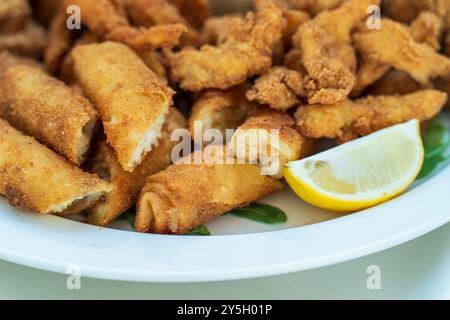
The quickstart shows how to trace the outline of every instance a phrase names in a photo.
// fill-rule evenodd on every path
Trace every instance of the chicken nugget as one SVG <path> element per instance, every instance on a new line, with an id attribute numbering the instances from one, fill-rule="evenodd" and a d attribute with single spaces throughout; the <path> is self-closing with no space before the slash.
<path id="1" fill-rule="evenodd" d="M 7 50 L 14 53 L 26 56 L 30 56 L 38 58 L 42 55 L 43 50 L 47 43 L 46 31 L 43 27 L 33 21 L 29 21 L 23 30 L 14 33 L 0 34 L 0 51 Z"/>
<path id="2" fill-rule="evenodd" d="M 295 114 L 295 116 L 300 133 L 306 137 L 315 138 L 328 138 L 335 139 L 339 142 L 346 142 L 359 137 L 367 135 L 373 132 L 390 126 L 408 121 L 416 118 L 421 121 L 429 120 L 438 114 L 447 101 L 447 95 L 437 90 L 421 90 L 414 93 L 406 95 L 382 96 L 371 96 L 353 101 L 348 100 L 332 105 L 312 105 L 299 107 Z"/>
<path id="3" fill-rule="evenodd" d="M 32 138 L 23 134 L 12 127 L 5 120 L 0 120 L 0 194 L 4 195 L 13 206 L 30 210 L 44 214 L 56 214 L 65 215 L 76 214 L 84 210 L 112 190 L 111 186 L 95 175 L 86 173 Z"/>
<path id="4" fill-rule="evenodd" d="M 175 108 L 171 108 L 162 130 L 162 134 L 157 147 L 148 154 L 142 164 L 137 167 L 135 171 L 131 173 L 124 171 L 118 162 L 113 149 L 104 140 L 100 142 L 95 152 L 95 156 L 89 162 L 87 166 L 91 172 L 96 173 L 103 179 L 111 183 L 113 187 L 112 192 L 108 194 L 105 198 L 98 202 L 89 211 L 88 222 L 96 225 L 103 226 L 107 225 L 135 204 L 148 176 L 163 170 L 172 163 L 171 158 L 172 148 L 178 143 L 171 140 L 171 136 L 174 131 L 180 128 L 186 128 L 186 120 Z"/>
<path id="5" fill-rule="evenodd" d="M 132 50 L 123 44 L 111 42 L 104 42 L 100 44 L 81 45 L 75 48 L 72 53 L 74 61 L 74 67 L 75 73 L 87 97 L 92 101 L 99 112 L 109 144 L 113 147 L 124 170 L 132 172 L 144 159 L 145 155 L 149 152 L 157 142 L 166 116 L 172 103 L 173 91 L 163 83 L 155 73 L 150 70 Z"/>
<path id="6" fill-rule="evenodd" d="M 31 14 L 31 9 L 29 4 L 27 0 L 2 0 L 0 3 L 0 34 L 5 33 L 16 32 L 24 28 L 27 21 Z"/>
<path id="7" fill-rule="evenodd" d="M 368 30 L 366 26 L 361 26 L 360 30 L 353 35 L 355 46 L 362 55 L 378 62 L 392 65 L 395 69 L 409 73 L 415 80 L 424 85 L 428 84 L 432 78 L 448 75 L 450 72 L 450 59 L 442 55 L 435 52 L 430 46 L 416 42 L 412 37 L 407 27 L 401 24 L 388 19 L 382 19 L 382 29 Z"/>
<path id="8" fill-rule="evenodd" d="M 98 117 L 96 111 L 88 100 L 75 92 L 60 81 L 49 76 L 40 69 L 25 65 L 19 65 L 8 69 L 2 76 L 0 82 L 0 116 L 5 119 L 11 124 L 23 132 L 34 137 L 38 140 L 64 156 L 69 160 L 78 165 L 82 163 L 89 148 L 93 133 Z"/>
<path id="9" fill-rule="evenodd" d="M 199 50 L 188 48 L 176 53 L 168 52 L 167 56 L 174 80 L 180 82 L 181 88 L 191 91 L 198 91 L 208 88 L 226 89 L 244 82 L 249 77 L 263 73 L 271 67 L 271 58 L 273 50 L 281 38 L 284 25 L 282 13 L 272 2 L 257 12 L 256 20 L 252 13 L 247 15 L 244 29 L 239 32 L 233 31 L 225 43 L 215 46 L 205 45 Z"/>
<path id="10" fill-rule="evenodd" d="M 183 162 L 170 166 L 165 170 L 149 177 L 139 197 L 137 208 L 136 222 L 135 226 L 137 231 L 164 234 L 185 234 L 211 219 L 215 218 L 235 208 L 244 206 L 283 188 L 281 183 L 269 177 L 262 175 L 258 166 L 249 164 L 236 164 L 233 159 L 227 160 L 224 155 L 224 160 L 219 162 L 196 164 Z M 217 152 L 225 153 L 223 145 L 215 145 L 206 148 L 203 153 L 207 155 Z"/>
<path id="11" fill-rule="evenodd" d="M 235 157 L 243 162 L 257 164 L 261 166 L 262 172 L 278 179 L 283 177 L 282 172 L 285 164 L 289 162 L 301 159 L 311 154 L 314 149 L 314 145 L 312 140 L 302 137 L 295 127 L 295 121 L 290 115 L 265 107 L 259 107 L 236 131 L 228 145 L 228 149 Z"/>

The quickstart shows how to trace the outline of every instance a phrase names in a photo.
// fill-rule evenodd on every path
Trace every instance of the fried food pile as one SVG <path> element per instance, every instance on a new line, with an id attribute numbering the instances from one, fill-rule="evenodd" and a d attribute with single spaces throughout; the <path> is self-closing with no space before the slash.
<path id="1" fill-rule="evenodd" d="M 12 205 L 44 214 L 67 216 L 87 212 L 87 222 L 104 227 L 132 208 L 136 206 L 136 231 L 149 233 L 185 234 L 211 219 L 282 189 L 282 170 L 285 164 L 312 155 L 324 139 L 345 143 L 384 128 L 413 119 L 426 122 L 441 113 L 450 95 L 450 0 L 253 0 L 252 11 L 215 15 L 209 0 L 1 0 L 0 8 L 0 192 Z M 276 131 L 279 136 L 257 136 L 258 143 L 272 150 L 270 161 L 247 139 L 255 130 Z M 180 154 L 180 132 L 188 136 L 188 153 Z"/>

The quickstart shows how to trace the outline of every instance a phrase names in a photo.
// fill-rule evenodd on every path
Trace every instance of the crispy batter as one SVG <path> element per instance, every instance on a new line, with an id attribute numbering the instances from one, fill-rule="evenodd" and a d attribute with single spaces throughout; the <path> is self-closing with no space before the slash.
<path id="1" fill-rule="evenodd" d="M 49 76 L 40 69 L 25 65 L 19 65 L 8 69 L 0 79 L 0 116 L 5 119 L 15 127 L 25 133 L 33 136 L 38 140 L 64 156 L 69 160 L 78 165 L 82 163 L 88 150 L 97 119 L 97 113 L 89 101 L 76 93 L 60 81 Z"/>
<path id="2" fill-rule="evenodd" d="M 411 35 L 415 41 L 421 43 L 429 45 L 432 48 L 438 51 L 441 48 L 440 41 L 442 35 L 443 27 L 443 22 L 441 18 L 437 15 L 431 12 L 424 11 L 411 23 L 410 30 Z"/>
<path id="3" fill-rule="evenodd" d="M 355 84 L 351 92 L 350 96 L 355 97 L 359 96 L 365 89 L 375 82 L 383 77 L 391 68 L 390 64 L 384 63 L 363 58 L 360 58 L 360 65 L 356 74 Z"/>
<path id="4" fill-rule="evenodd" d="M 0 193 L 6 196 L 11 205 L 45 214 L 55 213 L 66 215 L 78 213 L 87 208 L 112 189 L 110 185 L 99 178 L 95 175 L 87 174 L 74 165 L 30 137 L 24 135 L 9 125 L 6 121 L 0 120 Z"/>
<path id="5" fill-rule="evenodd" d="M 323 11 L 327 10 L 331 10 L 336 8 L 340 5 L 341 5 L 344 0 L 287 0 L 291 7 L 298 9 L 307 11 L 309 13 L 314 16 Z"/>
<path id="6" fill-rule="evenodd" d="M 31 9 L 28 1 L 24 0 L 2 0 L 0 3 L 0 34 L 5 33 L 16 32 L 24 28 L 26 21 L 30 17 L 31 13 Z"/>
<path id="7" fill-rule="evenodd" d="M 92 208 L 89 211 L 88 221 L 93 224 L 101 226 L 107 225 L 135 204 L 141 190 L 144 186 L 147 177 L 164 169 L 171 164 L 171 157 L 172 149 L 177 142 L 171 141 L 171 136 L 175 129 L 186 128 L 186 120 L 175 108 L 171 108 L 162 130 L 162 134 L 158 146 L 147 155 L 143 163 L 137 167 L 135 171 L 131 173 L 124 171 L 118 162 L 113 149 L 104 140 L 100 142 L 93 159 L 87 164 L 90 171 L 96 173 L 105 180 L 111 183 L 113 187 L 112 192 L 106 196 L 104 200 L 99 202 Z"/>
<path id="8" fill-rule="evenodd" d="M 303 138 L 295 128 L 295 121 L 290 115 L 268 108 L 260 107 L 238 129 L 233 136 L 228 146 L 229 150 L 236 158 L 248 163 L 259 163 L 264 170 L 270 170 L 270 176 L 279 179 L 283 177 L 282 172 L 284 165 L 291 161 L 295 161 L 310 155 L 314 148 L 313 142 L 309 139 Z M 272 134 L 272 130 L 278 131 L 278 141 Z"/>
<path id="9" fill-rule="evenodd" d="M 399 94 L 403 95 L 415 92 L 421 89 L 420 84 L 415 81 L 410 75 L 405 72 L 394 70 L 392 70 L 387 73 L 380 79 L 370 86 L 367 92 L 370 95 L 392 95 Z"/>
<path id="10" fill-rule="evenodd" d="M 422 90 L 411 94 L 400 96 L 380 96 L 376 97 L 370 96 L 354 101 L 348 100 L 332 105 L 312 105 L 299 107 L 295 115 L 297 121 L 297 125 L 302 135 L 312 138 L 329 138 L 336 139 L 340 142 L 345 142 L 371 133 L 384 128 L 416 118 L 422 121 L 429 120 L 440 112 L 447 100 L 446 94 L 436 90 Z"/>
<path id="11" fill-rule="evenodd" d="M 310 20 L 310 16 L 306 12 L 299 10 L 293 10 L 289 10 L 283 11 L 283 16 L 286 21 L 286 26 L 283 32 L 284 41 L 287 47 L 292 47 L 292 38 L 297 31 L 299 27 Z"/>
<path id="12" fill-rule="evenodd" d="M 393 19 L 405 23 L 409 23 L 416 18 L 421 12 L 426 11 L 430 11 L 445 19 L 446 26 L 450 26 L 450 2 L 447 0 L 383 0 L 382 12 Z"/>
<path id="13" fill-rule="evenodd" d="M 82 13 L 82 23 L 87 26 L 90 31 L 106 40 L 111 40 L 124 43 L 136 50 L 141 50 L 165 47 L 173 47 L 178 44 L 181 36 L 187 30 L 185 26 L 181 24 L 174 24 L 150 27 L 151 28 L 136 28 L 132 27 L 127 19 L 126 13 L 121 0 L 65 0 L 65 5 L 77 5 L 80 9 Z"/>
<path id="14" fill-rule="evenodd" d="M 168 61 L 172 70 L 172 76 L 175 80 L 180 82 L 182 88 L 191 91 L 199 91 L 206 88 L 226 89 L 241 83 L 249 77 L 263 73 L 271 67 L 271 56 L 277 42 L 281 39 L 284 22 L 281 11 L 272 3 L 257 12 L 256 20 L 252 13 L 248 14 L 245 23 L 245 30 L 233 31 L 232 36 L 228 36 L 226 42 L 218 46 L 205 45 L 199 50 L 187 48 L 177 53 L 167 53 Z"/>
<path id="15" fill-rule="evenodd" d="M 25 65 L 37 68 L 44 69 L 44 66 L 37 62 L 36 60 L 23 57 L 12 54 L 7 51 L 0 51 L 0 76 L 6 71 L 10 68 L 16 66 L 21 65 Z"/>
<path id="16" fill-rule="evenodd" d="M 382 19 L 382 28 L 378 30 L 369 30 L 362 26 L 360 32 L 354 34 L 354 39 L 355 45 L 362 54 L 373 60 L 383 63 L 390 64 L 398 70 L 407 72 L 417 81 L 422 84 L 428 84 L 431 79 L 440 76 L 444 76 L 450 73 L 450 59 L 435 52 L 432 48 L 425 44 L 421 44 L 414 41 L 407 28 L 401 24 L 388 19 Z"/>
<path id="17" fill-rule="evenodd" d="M 172 3 L 177 6 L 179 10 L 193 26 L 197 28 L 201 28 L 205 20 L 209 17 L 210 11 L 209 0 L 168 0 Z"/>
<path id="18" fill-rule="evenodd" d="M 301 61 L 309 76 L 311 78 L 310 85 L 305 86 L 308 93 L 308 97 L 309 103 L 314 104 L 320 103 L 327 104 L 335 103 L 343 100 L 347 97 L 354 85 L 355 77 L 348 65 L 344 64 L 338 53 L 341 49 L 340 44 L 335 41 L 325 30 L 318 26 L 313 22 L 308 22 L 300 27 L 293 38 L 294 46 L 301 51 Z"/>
<path id="19" fill-rule="evenodd" d="M 14 33 L 0 34 L 0 51 L 4 50 L 8 50 L 14 53 L 26 56 L 40 57 L 44 48 L 45 48 L 47 42 L 45 29 L 38 24 L 30 20 L 26 25 L 24 30 Z"/>
<path id="20" fill-rule="evenodd" d="M 266 74 L 257 79 L 254 86 L 247 93 L 247 98 L 251 101 L 255 101 L 261 104 L 267 105 L 276 110 L 285 111 L 300 103 L 298 96 L 305 96 L 306 93 L 303 87 L 303 77 L 301 73 L 297 71 L 288 69 L 284 67 L 274 67 Z"/>
<path id="21" fill-rule="evenodd" d="M 245 22 L 243 14 L 229 14 L 227 15 L 219 16 L 215 16 L 211 17 L 206 20 L 202 29 L 201 38 L 201 42 L 204 44 L 218 45 L 221 44 L 226 43 L 228 37 L 234 30 L 232 29 L 239 29 L 233 25 L 244 24 Z M 240 29 L 245 27 L 241 27 Z"/>
<path id="22" fill-rule="evenodd" d="M 248 101 L 244 94 L 249 86 L 245 84 L 240 86 L 235 87 L 225 90 L 219 90 L 211 89 L 201 92 L 197 98 L 192 108 L 191 114 L 188 120 L 189 128 L 192 137 L 197 137 L 195 133 L 195 127 L 196 121 L 201 126 L 203 134 L 209 129 L 219 129 L 225 138 L 226 134 L 226 129 L 235 129 L 243 123 L 247 118 L 251 111 L 255 108 L 255 104 Z M 201 141 L 202 145 L 205 142 Z M 226 141 L 222 141 L 224 144 Z M 200 141 L 195 142 L 200 143 Z"/>
<path id="23" fill-rule="evenodd" d="M 136 230 L 142 232 L 173 234 L 184 234 L 206 222 L 227 212 L 231 209 L 244 206 L 282 188 L 281 183 L 269 177 L 261 175 L 259 167 L 249 164 L 190 164 L 182 163 L 170 166 L 165 170 L 148 178 L 145 186 L 142 191 L 137 205 Z M 223 150 L 223 146 L 216 145 L 205 149 L 204 154 L 208 155 L 214 152 L 210 148 Z"/>
<path id="24" fill-rule="evenodd" d="M 167 84 L 168 82 L 168 77 L 166 69 L 165 62 L 163 57 L 158 51 L 154 50 L 149 51 L 137 52 L 140 57 L 146 65 L 148 67 L 156 74 L 157 74 L 162 81 Z"/>
<path id="25" fill-rule="evenodd" d="M 183 24 L 187 29 L 187 33 L 182 38 L 181 43 L 184 45 L 199 45 L 199 33 L 187 20 L 179 11 L 178 8 L 167 0 L 124 0 L 125 6 L 131 21 L 135 26 L 142 27 L 151 27 L 156 25 L 175 24 Z"/>
<path id="26" fill-rule="evenodd" d="M 65 7 L 61 5 L 52 20 L 49 26 L 48 41 L 47 46 L 44 52 L 44 62 L 47 68 L 53 73 L 57 73 L 60 68 L 63 59 L 66 53 L 69 51 L 73 41 L 74 35 L 72 31 L 67 28 L 66 23 L 67 16 L 66 14 Z"/>
<path id="27" fill-rule="evenodd" d="M 144 160 L 144 156 L 150 151 L 160 135 L 161 129 L 172 102 L 173 91 L 162 82 L 156 74 L 151 71 L 133 51 L 124 45 L 112 42 L 106 42 L 99 44 L 93 44 L 78 46 L 72 52 L 75 64 L 75 73 L 86 94 L 94 104 L 98 111 L 102 120 L 108 142 L 114 149 L 117 154 L 119 162 L 126 171 L 132 171 Z"/>
<path id="28" fill-rule="evenodd" d="M 342 43 L 351 43 L 351 31 L 362 21 L 368 17 L 368 8 L 372 5 L 379 5 L 382 0 L 348 0 L 337 8 L 331 11 L 325 11 L 317 15 L 314 19 L 315 23 L 324 29 L 338 41 Z"/>

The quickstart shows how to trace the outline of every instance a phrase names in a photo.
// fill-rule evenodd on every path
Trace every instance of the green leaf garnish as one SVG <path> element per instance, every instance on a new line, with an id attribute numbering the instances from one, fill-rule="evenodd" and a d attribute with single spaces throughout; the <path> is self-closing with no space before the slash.
<path id="1" fill-rule="evenodd" d="M 209 229 L 205 226 L 201 225 L 203 226 L 200 226 L 195 229 L 191 230 L 188 234 L 188 235 L 203 236 L 207 236 L 211 235 L 211 233 Z"/>
<path id="2" fill-rule="evenodd" d="M 246 207 L 233 209 L 229 213 L 234 215 L 238 217 L 244 218 L 263 223 L 270 224 L 278 224 L 283 223 L 287 221 L 287 215 L 283 211 L 278 208 L 269 205 L 257 203 L 252 203 Z"/>

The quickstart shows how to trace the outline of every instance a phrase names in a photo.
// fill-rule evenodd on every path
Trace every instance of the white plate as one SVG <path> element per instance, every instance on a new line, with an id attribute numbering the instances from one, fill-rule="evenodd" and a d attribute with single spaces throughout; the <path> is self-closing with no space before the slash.
<path id="1" fill-rule="evenodd" d="M 263 201 L 279 207 L 287 213 L 289 218 L 286 224 L 274 226 L 261 224 L 225 215 L 207 224 L 215 236 L 205 237 L 170 236 L 142 234 L 120 230 L 100 228 L 53 216 L 43 216 L 17 210 L 9 206 L 4 199 L 0 199 L 0 259 L 46 270 L 64 273 L 78 267 L 82 276 L 107 279 L 150 282 L 193 282 L 250 278 L 299 271 L 333 264 L 381 251 L 420 236 L 439 227 L 450 221 L 450 202 L 448 195 L 450 176 L 450 166 L 431 179 L 390 202 L 357 214 L 341 217 L 337 214 L 314 208 L 302 202 L 287 189 Z M 123 228 L 127 225 L 122 221 L 112 227 Z M 245 1 L 229 1 L 243 5 Z"/>

